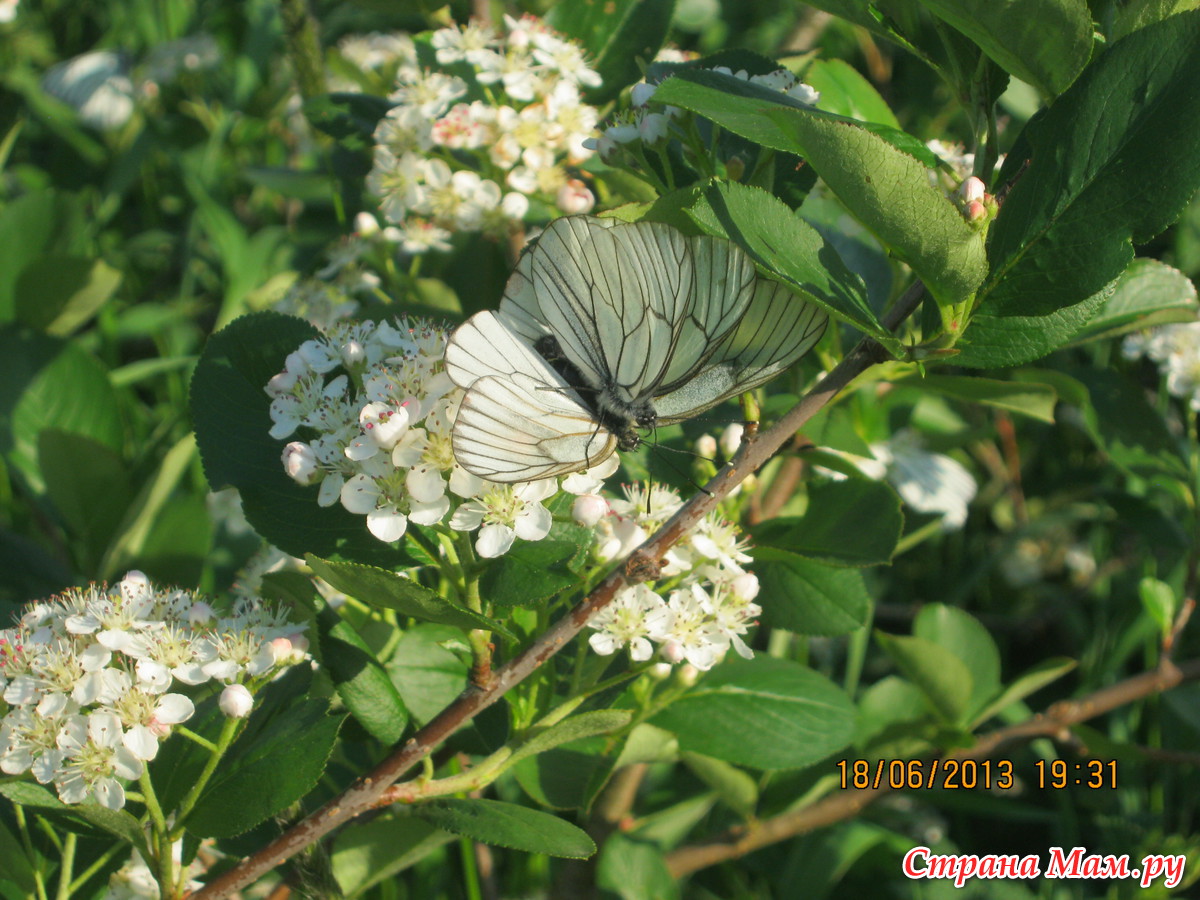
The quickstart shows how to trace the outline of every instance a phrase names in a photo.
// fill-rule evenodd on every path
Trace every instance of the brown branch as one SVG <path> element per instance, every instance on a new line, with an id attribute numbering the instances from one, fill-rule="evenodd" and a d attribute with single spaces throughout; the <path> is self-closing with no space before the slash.
<path id="1" fill-rule="evenodd" d="M 981 760 L 990 757 L 1009 744 L 1041 737 L 1058 738 L 1072 726 L 1140 699 L 1172 689 L 1185 681 L 1200 679 L 1200 658 L 1177 666 L 1166 660 L 1155 670 L 1135 676 L 1076 700 L 1062 701 L 1022 723 L 990 733 L 970 747 L 946 754 L 944 758 L 960 760 Z M 739 826 L 707 841 L 679 848 L 667 855 L 666 861 L 672 875 L 678 878 L 716 864 L 738 858 L 769 845 L 853 817 L 879 797 L 891 791 L 887 785 L 874 789 L 844 791 L 806 807 L 746 826 Z"/>
<path id="2" fill-rule="evenodd" d="M 194 894 L 195 900 L 218 900 L 245 886 L 356 816 L 378 805 L 379 799 L 396 780 L 451 735 L 547 661 L 582 631 L 591 617 L 613 600 L 619 590 L 629 583 L 624 565 L 618 565 L 591 593 L 514 658 L 496 670 L 487 686 L 472 685 L 408 740 L 397 746 L 387 760 L 272 842 Z M 732 460 L 632 555 L 657 560 L 738 485 L 748 475 L 759 468 L 810 419 L 855 378 L 875 364 L 889 358 L 887 351 L 873 339 L 863 338 L 837 366 L 772 428 L 751 440 L 747 437 Z M 883 325 L 892 331 L 916 309 L 924 295 L 924 284 L 916 281 L 883 318 Z"/>

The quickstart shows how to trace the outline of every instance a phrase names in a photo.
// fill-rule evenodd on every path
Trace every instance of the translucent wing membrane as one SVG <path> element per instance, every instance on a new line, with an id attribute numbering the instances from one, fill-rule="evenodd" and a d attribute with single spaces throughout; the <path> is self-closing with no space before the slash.
<path id="1" fill-rule="evenodd" d="M 820 339 L 827 322 L 824 312 L 779 284 L 757 280 L 751 259 L 730 242 L 708 237 L 686 237 L 671 227 L 651 222 L 628 223 L 571 216 L 553 222 L 522 256 L 508 284 L 498 313 L 479 313 L 454 332 L 445 355 L 450 379 L 467 390 L 454 429 L 455 457 L 470 472 L 501 483 L 531 480 L 577 471 L 601 462 L 617 449 L 637 445 L 636 426 L 686 419 L 739 392 L 756 387 L 788 368 Z"/>
<path id="2" fill-rule="evenodd" d="M 616 439 L 571 392 L 564 393 L 561 386 L 542 382 L 520 372 L 508 377 L 491 375 L 478 379 L 465 396 L 455 422 L 453 439 L 456 458 L 468 471 L 487 479 L 506 483 L 535 480 L 570 473 L 601 462 L 616 450 Z"/>
<path id="3" fill-rule="evenodd" d="M 719 346 L 701 370 L 690 380 L 675 390 L 654 399 L 659 422 L 667 424 L 692 417 L 733 396 L 765 383 L 792 366 L 819 341 L 827 325 L 828 317 L 816 304 L 806 301 L 779 283 L 759 281 L 752 300 L 738 325 Z"/>

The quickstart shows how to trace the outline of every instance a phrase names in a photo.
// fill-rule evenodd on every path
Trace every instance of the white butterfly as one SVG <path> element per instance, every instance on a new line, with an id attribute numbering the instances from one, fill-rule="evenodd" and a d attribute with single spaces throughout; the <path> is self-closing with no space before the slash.
<path id="1" fill-rule="evenodd" d="M 497 313 L 481 311 L 453 332 L 446 353 L 446 369 L 453 382 L 467 390 L 453 428 L 455 458 L 471 473 L 498 482 L 529 481 L 577 471 L 603 461 L 617 449 L 633 449 L 639 442 L 638 430 L 688 419 L 734 395 L 760 385 L 791 366 L 820 339 L 828 320 L 824 312 L 779 284 L 758 279 L 750 258 L 732 243 L 712 237 L 687 237 L 668 225 L 577 216 L 555 220 L 520 258 Z"/>

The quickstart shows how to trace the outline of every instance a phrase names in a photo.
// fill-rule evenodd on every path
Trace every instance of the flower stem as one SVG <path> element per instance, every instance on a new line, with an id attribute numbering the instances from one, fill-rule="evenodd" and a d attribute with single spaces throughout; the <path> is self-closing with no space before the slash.
<path id="1" fill-rule="evenodd" d="M 244 720 L 228 717 L 224 723 L 216 745 L 211 753 L 204 769 L 178 807 L 176 821 L 171 838 L 177 837 L 183 831 L 183 824 L 215 771 L 218 764 L 237 735 Z"/>
<path id="2" fill-rule="evenodd" d="M 174 725 L 175 731 L 207 750 L 213 753 L 217 749 L 216 745 L 212 742 L 182 725 Z"/>
<path id="3" fill-rule="evenodd" d="M 44 882 L 40 868 L 36 864 L 37 856 L 33 847 L 27 823 L 24 805 L 13 803 L 14 812 L 26 857 L 33 875 L 38 900 L 47 900 L 47 896 Z"/>
<path id="4" fill-rule="evenodd" d="M 75 853 L 77 842 L 77 835 L 72 832 L 68 832 L 65 839 L 61 857 L 59 875 L 59 883 L 57 895 L 57 900 L 69 900 L 72 895 L 71 890 L 72 874 L 74 866 Z"/>

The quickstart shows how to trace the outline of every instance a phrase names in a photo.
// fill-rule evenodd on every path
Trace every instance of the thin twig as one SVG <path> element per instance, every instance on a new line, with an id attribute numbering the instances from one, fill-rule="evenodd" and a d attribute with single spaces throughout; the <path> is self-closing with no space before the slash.
<path id="1" fill-rule="evenodd" d="M 194 894 L 196 900 L 216 900 L 244 887 L 349 820 L 376 806 L 381 795 L 403 774 L 474 717 L 535 671 L 583 630 L 593 615 L 609 604 L 628 582 L 624 564 L 618 566 L 581 602 L 508 663 L 495 670 L 489 686 L 472 685 L 408 740 L 399 745 L 385 761 L 275 840 Z M 890 357 L 885 349 L 873 339 L 863 338 L 839 364 L 772 428 L 751 440 L 744 440 L 735 457 L 634 553 L 657 560 L 750 474 L 759 468 L 839 392 L 870 367 Z M 924 285 L 917 281 L 883 317 L 883 325 L 892 331 L 918 307 L 924 295 Z"/>
<path id="2" fill-rule="evenodd" d="M 991 757 L 1007 745 L 1040 737 L 1060 738 L 1071 726 L 1151 695 L 1167 691 L 1186 681 L 1200 679 L 1200 658 L 1177 666 L 1166 660 L 1155 670 L 1135 676 L 1079 699 L 1056 703 L 1046 711 L 1016 725 L 996 731 L 982 738 L 974 746 L 946 754 L 944 758 L 960 760 L 980 760 Z M 847 790 L 806 807 L 746 826 L 739 826 L 707 841 L 679 848 L 667 855 L 666 861 L 671 874 L 678 878 L 719 863 L 739 858 L 761 848 L 852 817 L 891 789 L 885 785 L 875 789 Z"/>

